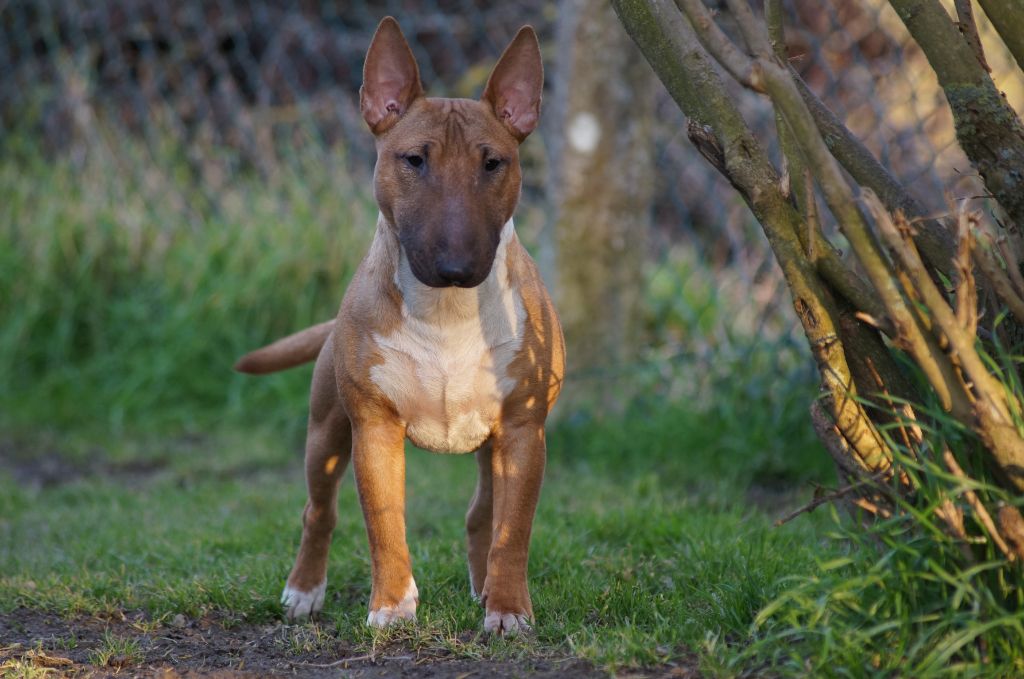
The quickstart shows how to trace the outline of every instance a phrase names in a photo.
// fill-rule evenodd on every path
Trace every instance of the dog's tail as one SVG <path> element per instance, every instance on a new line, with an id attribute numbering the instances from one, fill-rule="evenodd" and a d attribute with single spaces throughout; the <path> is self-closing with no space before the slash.
<path id="1" fill-rule="evenodd" d="M 335 325 L 335 320 L 331 319 L 280 339 L 266 346 L 248 353 L 241 357 L 233 366 L 236 371 L 252 374 L 265 374 L 288 369 L 315 360 Z"/>

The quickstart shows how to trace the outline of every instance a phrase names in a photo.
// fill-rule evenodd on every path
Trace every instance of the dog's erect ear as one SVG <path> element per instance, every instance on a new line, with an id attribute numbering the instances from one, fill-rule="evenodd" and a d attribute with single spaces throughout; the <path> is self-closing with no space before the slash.
<path id="1" fill-rule="evenodd" d="M 418 67 L 413 54 L 396 20 L 389 16 L 381 21 L 372 40 L 365 59 L 363 73 L 363 83 L 360 89 L 360 106 L 363 117 L 374 134 L 379 135 L 386 131 L 404 114 L 415 99 L 423 94 Z"/>
<path id="2" fill-rule="evenodd" d="M 538 40 L 532 27 L 523 26 L 506 49 L 491 73 L 481 100 L 490 104 L 496 115 L 506 126 L 516 139 L 522 142 L 536 127 L 539 121 L 543 76 L 543 68 Z"/>

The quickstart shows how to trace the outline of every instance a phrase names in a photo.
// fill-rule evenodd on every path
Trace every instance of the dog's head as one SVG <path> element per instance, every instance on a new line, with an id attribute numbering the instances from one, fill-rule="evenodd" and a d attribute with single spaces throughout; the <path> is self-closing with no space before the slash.
<path id="1" fill-rule="evenodd" d="M 474 287 L 483 282 L 491 270 L 503 225 L 510 219 L 520 196 L 521 178 L 517 146 L 535 129 L 539 118 L 543 72 L 538 40 L 532 28 L 524 27 L 515 36 L 492 71 L 480 100 L 425 98 L 416 60 L 396 21 L 389 16 L 380 23 L 366 55 L 360 98 L 362 115 L 376 137 L 378 154 L 374 178 L 375 197 L 387 222 L 395 229 L 415 277 L 431 287 Z"/>

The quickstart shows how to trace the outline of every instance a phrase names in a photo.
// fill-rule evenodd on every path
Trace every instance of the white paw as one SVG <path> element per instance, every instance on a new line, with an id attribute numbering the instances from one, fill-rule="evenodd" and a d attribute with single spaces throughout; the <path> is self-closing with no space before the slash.
<path id="1" fill-rule="evenodd" d="M 370 611 L 367 620 L 367 625 L 371 627 L 383 628 L 402 620 L 410 620 L 415 621 L 418 598 L 418 590 L 414 580 L 411 578 L 403 599 L 395 606 L 384 606 L 378 609 Z"/>
<path id="2" fill-rule="evenodd" d="M 326 581 L 306 592 L 286 586 L 282 594 L 281 602 L 284 607 L 285 617 L 289 621 L 306 618 L 322 609 L 324 601 L 326 588 Z"/>
<path id="3" fill-rule="evenodd" d="M 492 612 L 487 612 L 484 621 L 484 631 L 488 634 L 498 634 L 504 636 L 515 636 L 516 634 L 529 632 L 531 629 L 528 616 L 523 614 Z"/>

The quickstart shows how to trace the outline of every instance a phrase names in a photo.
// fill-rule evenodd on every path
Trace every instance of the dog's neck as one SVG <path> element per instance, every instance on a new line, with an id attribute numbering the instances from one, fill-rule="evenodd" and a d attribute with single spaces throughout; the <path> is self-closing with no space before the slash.
<path id="1" fill-rule="evenodd" d="M 510 297 L 514 296 L 509 275 L 507 258 L 509 247 L 517 238 L 512 219 L 504 224 L 490 273 L 480 285 L 472 288 L 449 287 L 436 288 L 425 285 L 412 272 L 409 262 L 394 230 L 381 215 L 378 222 L 374 245 L 381 249 L 381 253 L 393 267 L 393 282 L 402 298 L 402 316 L 430 323 L 442 321 L 448 323 L 464 319 L 479 318 L 482 312 L 504 308 L 511 303 Z"/>

